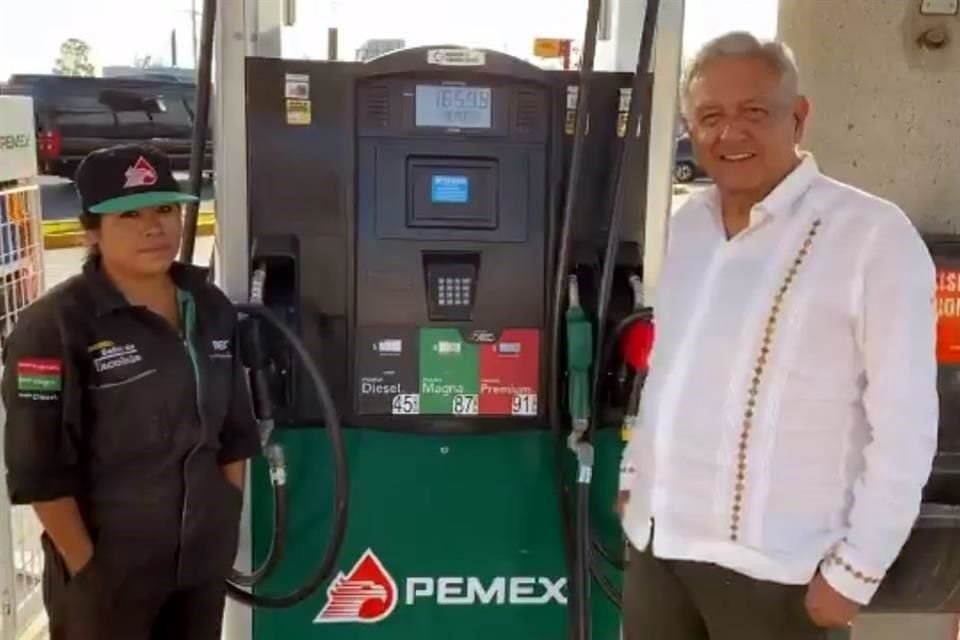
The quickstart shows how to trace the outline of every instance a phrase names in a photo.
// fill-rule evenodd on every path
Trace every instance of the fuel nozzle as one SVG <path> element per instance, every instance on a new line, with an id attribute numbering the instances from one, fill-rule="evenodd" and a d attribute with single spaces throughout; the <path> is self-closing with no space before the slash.
<path id="1" fill-rule="evenodd" d="M 249 373 L 255 413 L 258 420 L 261 442 L 265 455 L 274 427 L 274 412 L 269 375 L 270 361 L 263 340 L 263 321 L 258 317 L 245 317 L 241 320 L 240 331 L 240 352 L 242 363 Z M 252 274 L 250 286 L 250 300 L 252 304 L 262 305 L 264 300 L 264 291 L 267 273 L 263 264 L 259 264 Z"/>
<path id="2" fill-rule="evenodd" d="M 589 482 L 593 464 L 593 447 L 584 437 L 590 423 L 590 373 L 593 357 L 593 336 L 591 324 L 580 302 L 578 283 L 576 275 L 570 275 L 568 282 L 568 308 L 566 314 L 567 357 L 568 379 L 568 406 L 571 418 L 572 428 L 568 442 L 569 447 L 576 453 L 580 469 L 580 482 Z"/>
<path id="3" fill-rule="evenodd" d="M 279 487 L 285 486 L 287 482 L 287 471 L 284 451 L 282 446 L 275 443 L 264 446 L 264 455 L 267 460 L 269 469 L 269 475 L 272 485 Z"/>
<path id="4" fill-rule="evenodd" d="M 621 343 L 621 357 L 635 372 L 646 372 L 649 367 L 649 361 L 653 346 L 655 330 L 651 313 L 645 317 L 639 318 L 630 324 L 625 331 Z"/>

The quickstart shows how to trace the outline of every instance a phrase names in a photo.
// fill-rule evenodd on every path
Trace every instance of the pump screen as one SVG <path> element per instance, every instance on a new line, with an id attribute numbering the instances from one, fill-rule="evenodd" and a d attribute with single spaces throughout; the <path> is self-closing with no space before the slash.
<path id="1" fill-rule="evenodd" d="M 454 128 L 491 128 L 491 104 L 492 90 L 488 88 L 459 86 L 416 85 L 416 126 Z"/>

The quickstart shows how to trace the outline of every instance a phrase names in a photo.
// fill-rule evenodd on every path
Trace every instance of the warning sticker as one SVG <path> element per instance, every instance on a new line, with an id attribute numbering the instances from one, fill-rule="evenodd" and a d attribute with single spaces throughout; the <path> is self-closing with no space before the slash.
<path id="1" fill-rule="evenodd" d="M 419 414 L 418 394 L 419 390 L 417 331 L 412 328 L 374 328 L 364 327 L 359 329 L 357 340 L 357 368 L 356 389 L 358 414 Z"/>
<path id="2" fill-rule="evenodd" d="M 501 334 L 497 343 L 480 346 L 480 415 L 491 415 L 538 416 L 538 407 L 540 348 L 540 331 L 535 329 L 506 329 Z"/>
<path id="3" fill-rule="evenodd" d="M 482 66 L 486 64 L 485 52 L 480 50 L 453 48 L 442 48 L 440 49 L 429 49 L 427 52 L 427 62 L 430 64 L 446 66 Z"/>
<path id="4" fill-rule="evenodd" d="M 464 341 L 458 329 L 425 328 L 420 330 L 419 340 L 420 344 L 419 353 L 420 388 L 419 411 L 424 414 L 457 415 L 475 415 L 479 410 L 478 346 Z"/>
<path id="5" fill-rule="evenodd" d="M 302 74 L 287 73 L 285 76 L 285 98 L 291 99 L 310 100 L 310 75 Z"/>
<path id="6" fill-rule="evenodd" d="M 960 364 L 960 269 L 951 269 L 937 268 L 936 302 L 937 318 L 937 359 L 942 364 Z"/>
<path id="7" fill-rule="evenodd" d="M 311 100 L 286 99 L 286 116 L 288 125 L 311 125 Z"/>

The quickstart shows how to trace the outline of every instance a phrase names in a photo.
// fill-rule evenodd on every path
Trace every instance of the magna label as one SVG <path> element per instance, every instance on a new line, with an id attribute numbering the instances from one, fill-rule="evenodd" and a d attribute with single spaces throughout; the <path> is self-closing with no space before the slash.
<path id="1" fill-rule="evenodd" d="M 458 409 L 462 412 L 458 415 L 470 415 L 464 410 L 469 408 L 470 402 L 463 397 L 476 395 L 478 391 L 478 364 L 477 345 L 464 341 L 458 329 L 423 328 L 420 332 L 420 410 L 423 414 L 446 415 L 455 415 Z"/>

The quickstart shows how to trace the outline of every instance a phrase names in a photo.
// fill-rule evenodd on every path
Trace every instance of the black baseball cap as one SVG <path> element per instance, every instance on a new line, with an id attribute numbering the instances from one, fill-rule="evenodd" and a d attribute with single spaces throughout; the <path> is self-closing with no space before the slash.
<path id="1" fill-rule="evenodd" d="M 146 207 L 198 201 L 196 197 L 183 193 L 171 170 L 169 158 L 163 152 L 149 145 L 137 144 L 126 144 L 109 147 L 92 152 L 83 159 L 76 172 L 75 185 L 84 211 L 95 214 L 110 214 L 131 211 Z"/>

